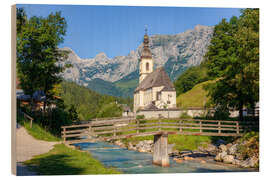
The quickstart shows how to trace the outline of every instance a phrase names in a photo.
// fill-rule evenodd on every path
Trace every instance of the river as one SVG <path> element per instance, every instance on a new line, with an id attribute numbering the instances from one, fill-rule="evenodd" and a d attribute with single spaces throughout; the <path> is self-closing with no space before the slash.
<path id="1" fill-rule="evenodd" d="M 126 148 L 122 148 L 116 145 L 111 144 L 103 142 L 99 142 L 95 143 L 79 143 L 74 145 L 79 146 L 81 150 L 89 151 L 95 159 L 97 159 L 103 163 L 107 167 L 113 167 L 125 174 L 135 174 L 158 173 L 191 173 L 214 172 L 250 172 L 257 171 L 249 168 L 239 168 L 234 166 L 217 163 L 214 161 L 209 160 L 203 164 L 198 161 L 185 161 L 182 163 L 177 163 L 170 157 L 170 167 L 163 167 L 157 166 L 152 164 L 152 154 L 128 150 Z"/>

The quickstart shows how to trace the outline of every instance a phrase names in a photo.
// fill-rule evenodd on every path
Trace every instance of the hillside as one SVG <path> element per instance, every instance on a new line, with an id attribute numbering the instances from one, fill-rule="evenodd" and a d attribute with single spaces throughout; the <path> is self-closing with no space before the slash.
<path id="1" fill-rule="evenodd" d="M 208 84 L 211 83 L 215 82 L 211 80 L 210 80 L 208 81 L 207 81 L 200 83 L 196 85 L 190 90 L 185 93 L 181 94 L 177 97 L 177 107 L 181 108 L 192 107 L 204 107 L 205 103 L 208 101 L 207 92 L 203 87 Z"/>
<path id="2" fill-rule="evenodd" d="M 132 109 L 132 101 L 129 99 L 125 99 L 107 95 L 102 95 L 85 87 L 77 85 L 76 83 L 72 82 L 67 82 L 65 81 L 61 83 L 60 90 L 60 94 L 59 94 L 61 98 L 64 102 L 64 104 L 67 109 L 74 105 L 78 113 L 79 119 L 84 120 L 88 120 L 92 118 L 101 117 L 109 117 L 121 116 L 122 114 L 122 110 L 119 104 L 128 104 Z"/>
<path id="3" fill-rule="evenodd" d="M 119 56 L 112 58 L 107 57 L 104 52 L 99 53 L 93 58 L 85 59 L 81 59 L 72 49 L 68 48 L 71 52 L 66 63 L 72 64 L 74 66 L 66 70 L 62 75 L 64 79 L 75 82 L 79 84 L 101 93 L 106 94 L 126 97 L 128 96 L 132 96 L 134 88 L 138 85 L 134 82 L 138 81 L 139 75 L 138 71 L 140 54 L 142 47 L 141 43 L 136 50 L 132 51 L 126 56 Z M 191 30 L 185 32 L 173 35 L 150 35 L 150 48 L 152 52 L 154 61 L 154 67 L 164 66 L 166 71 L 173 82 L 182 72 L 183 72 L 190 67 L 199 65 L 202 61 L 213 34 L 213 27 L 198 25 Z"/>

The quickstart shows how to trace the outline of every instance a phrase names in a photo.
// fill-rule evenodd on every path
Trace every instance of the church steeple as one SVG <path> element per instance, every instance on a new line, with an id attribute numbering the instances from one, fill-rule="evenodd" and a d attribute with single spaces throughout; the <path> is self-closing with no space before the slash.
<path id="1" fill-rule="evenodd" d="M 149 47 L 149 38 L 147 34 L 147 28 L 145 28 L 145 33 L 143 43 L 143 49 L 141 54 L 140 63 L 140 76 L 139 83 L 141 83 L 146 76 L 152 72 L 153 72 L 153 62 L 152 55 L 151 51 Z"/>
<path id="2" fill-rule="evenodd" d="M 147 34 L 147 28 L 145 28 L 145 32 L 143 44 L 143 50 L 141 55 L 141 59 L 144 58 L 152 58 L 152 54 L 149 48 L 149 38 Z"/>

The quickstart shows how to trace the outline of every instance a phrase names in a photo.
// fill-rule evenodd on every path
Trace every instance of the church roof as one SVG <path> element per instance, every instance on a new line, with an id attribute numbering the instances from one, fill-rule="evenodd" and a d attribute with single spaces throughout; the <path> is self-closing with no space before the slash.
<path id="1" fill-rule="evenodd" d="M 137 92 L 141 90 L 145 90 L 154 87 L 158 87 L 163 86 L 165 87 L 161 90 L 164 91 L 175 91 L 175 89 L 173 83 L 171 82 L 169 77 L 165 71 L 166 70 L 162 67 L 158 68 L 153 72 L 146 76 L 144 79 L 135 90 L 135 92 Z"/>

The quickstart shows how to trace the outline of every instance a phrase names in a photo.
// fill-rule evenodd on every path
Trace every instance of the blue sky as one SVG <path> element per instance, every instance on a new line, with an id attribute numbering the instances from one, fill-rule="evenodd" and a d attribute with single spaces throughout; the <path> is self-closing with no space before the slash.
<path id="1" fill-rule="evenodd" d="M 240 9 L 236 8 L 197 8 L 175 7 L 142 7 L 120 6 L 102 6 L 58 5 L 33 5 L 21 4 L 16 6 L 25 8 L 28 17 L 35 16 L 41 16 L 45 17 L 52 12 L 61 11 L 66 20 L 68 25 L 67 32 L 64 43 L 59 46 L 62 47 L 70 47 L 82 58 L 90 58 L 94 57 L 101 52 L 105 52 L 107 56 L 111 58 L 117 56 L 128 55 L 131 50 L 135 50 L 142 41 L 144 33 L 145 25 L 147 25 L 149 35 L 160 34 L 175 34 L 183 32 L 189 29 L 193 29 L 197 24 L 211 26 L 215 25 L 220 22 L 222 18 L 228 18 L 240 15 Z"/>

